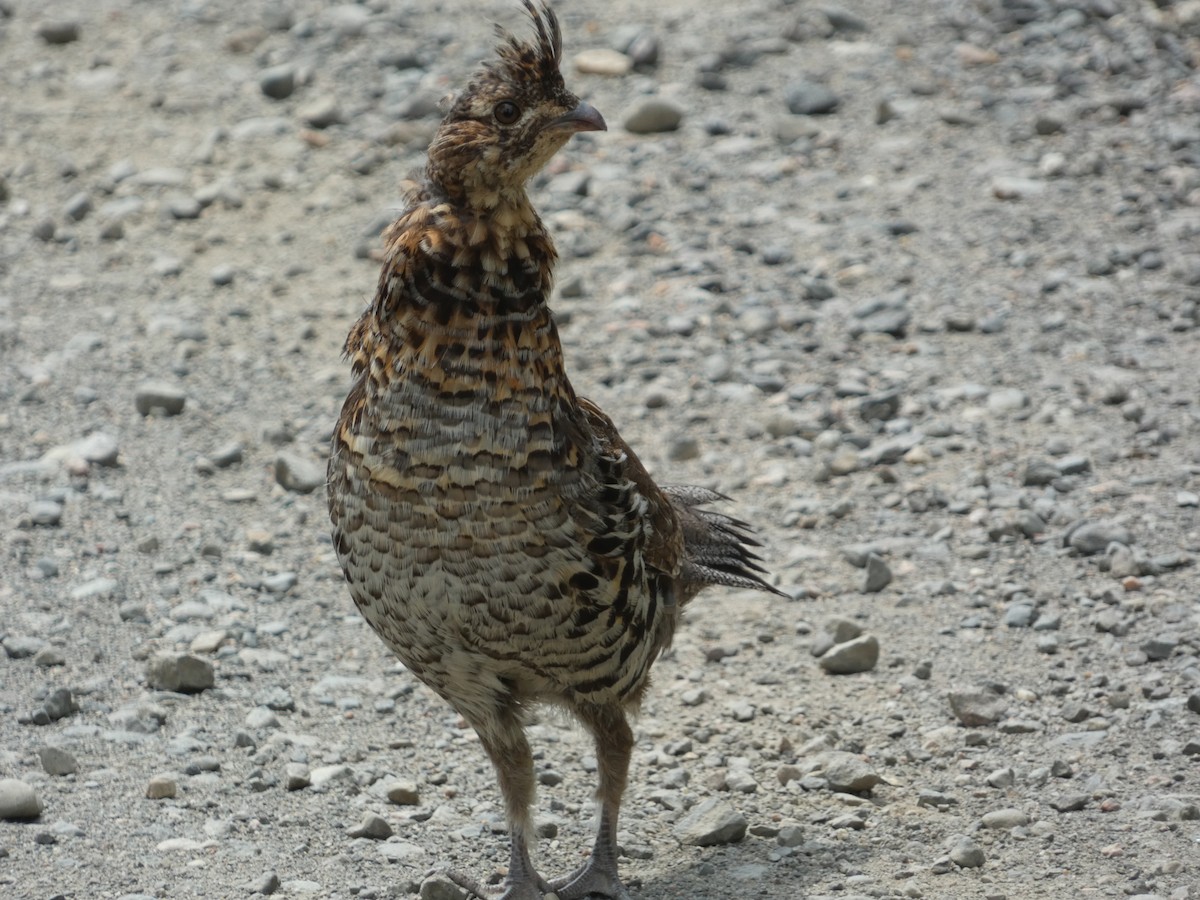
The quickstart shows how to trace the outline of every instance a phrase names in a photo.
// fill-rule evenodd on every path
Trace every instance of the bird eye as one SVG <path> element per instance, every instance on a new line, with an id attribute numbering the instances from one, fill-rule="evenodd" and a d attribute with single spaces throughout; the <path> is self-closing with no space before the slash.
<path id="1" fill-rule="evenodd" d="M 502 125 L 510 125 L 515 123 L 520 117 L 521 111 L 517 104 L 509 100 L 503 100 L 496 104 L 493 111 L 496 120 Z"/>

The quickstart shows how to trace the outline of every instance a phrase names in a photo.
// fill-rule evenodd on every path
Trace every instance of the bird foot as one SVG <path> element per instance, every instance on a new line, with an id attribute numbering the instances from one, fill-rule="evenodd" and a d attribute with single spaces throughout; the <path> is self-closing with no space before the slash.
<path id="1" fill-rule="evenodd" d="M 464 890 L 471 896 L 484 900 L 544 900 L 546 890 L 550 890 L 543 880 L 529 877 L 514 880 L 508 879 L 497 888 L 485 887 L 477 880 L 457 872 L 450 871 L 443 874 Z"/>
<path id="2" fill-rule="evenodd" d="M 603 898 L 603 900 L 634 900 L 621 882 L 614 867 L 600 864 L 593 858 L 578 870 L 566 876 L 551 880 L 549 886 L 558 900 L 590 900 L 590 898 Z"/>

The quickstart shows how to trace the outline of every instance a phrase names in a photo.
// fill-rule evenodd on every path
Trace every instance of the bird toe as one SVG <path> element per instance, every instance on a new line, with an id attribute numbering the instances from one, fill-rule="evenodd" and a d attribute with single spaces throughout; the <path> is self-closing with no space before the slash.
<path id="1" fill-rule="evenodd" d="M 467 892 L 469 896 L 484 900 L 543 900 L 546 896 L 536 878 L 509 879 L 496 888 L 485 887 L 477 880 L 458 872 L 450 871 L 445 873 L 448 878 Z M 556 895 L 550 894 L 552 900 Z"/>

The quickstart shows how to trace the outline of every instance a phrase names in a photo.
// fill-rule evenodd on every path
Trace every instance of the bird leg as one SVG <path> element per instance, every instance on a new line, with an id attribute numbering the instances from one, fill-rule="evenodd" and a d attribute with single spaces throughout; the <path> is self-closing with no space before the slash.
<path id="1" fill-rule="evenodd" d="M 501 888 L 497 890 L 486 888 L 475 880 L 456 872 L 447 873 L 448 877 L 471 894 L 483 900 L 541 900 L 550 887 L 537 873 L 531 861 L 527 840 L 531 825 L 530 811 L 535 795 L 533 760 L 520 717 L 515 709 L 504 709 L 498 713 L 494 710 L 483 716 L 466 716 L 476 730 L 497 774 L 498 782 L 505 804 L 511 839 L 511 853 L 508 873 Z"/>
<path id="2" fill-rule="evenodd" d="M 615 900 L 632 900 L 619 878 L 617 863 L 617 822 L 622 795 L 625 790 L 633 743 L 633 735 L 624 712 L 618 705 L 594 706 L 582 704 L 574 707 L 574 711 L 591 733 L 595 742 L 599 776 L 597 795 L 600 807 L 599 829 L 592 852 L 587 862 L 579 869 L 564 877 L 552 880 L 549 885 L 560 900 L 581 900 L 594 895 Z"/>

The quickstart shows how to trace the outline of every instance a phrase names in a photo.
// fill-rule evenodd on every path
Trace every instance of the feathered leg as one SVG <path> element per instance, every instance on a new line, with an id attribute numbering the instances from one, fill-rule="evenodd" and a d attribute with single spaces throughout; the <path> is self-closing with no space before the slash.
<path id="1" fill-rule="evenodd" d="M 624 711 L 618 706 L 577 705 L 572 709 L 591 733 L 595 742 L 599 777 L 597 796 L 600 808 L 599 829 L 590 859 L 577 872 L 549 882 L 560 900 L 580 900 L 593 896 L 622 900 L 632 900 L 619 879 L 617 863 L 617 823 L 622 796 L 625 790 L 633 743 L 633 735 Z"/>
<path id="2" fill-rule="evenodd" d="M 532 863 L 528 847 L 528 836 L 531 830 L 531 808 L 534 800 L 535 788 L 532 753 L 519 715 L 515 709 L 504 709 L 497 715 L 479 716 L 480 721 L 471 721 L 494 768 L 505 804 L 511 839 L 511 852 L 508 875 L 499 891 L 486 888 L 475 880 L 456 872 L 447 873 L 451 880 L 482 900 L 542 900 L 547 884 L 537 873 Z"/>

